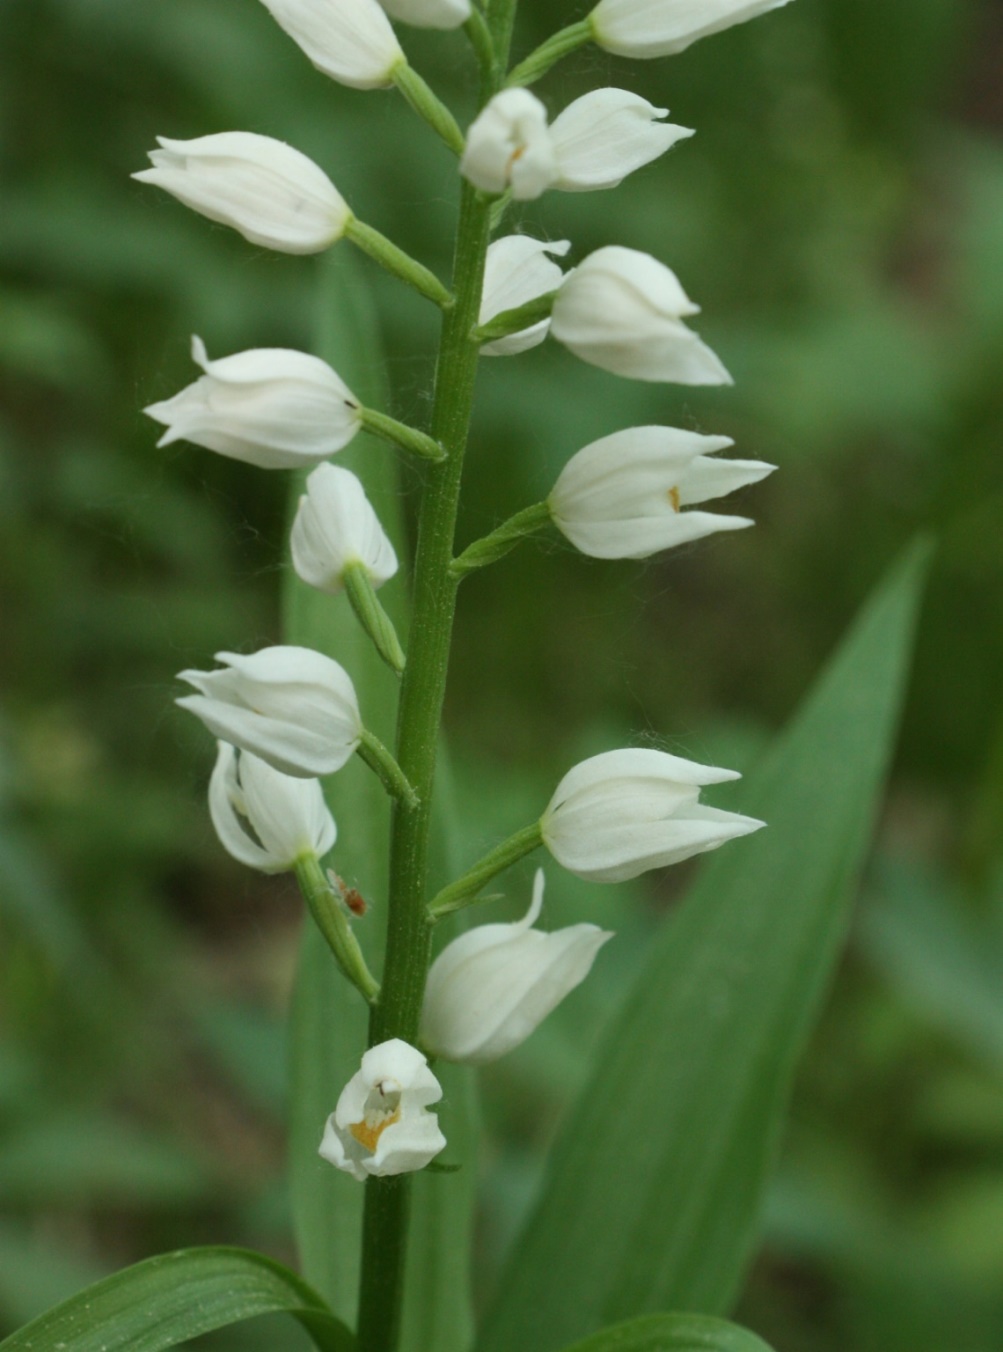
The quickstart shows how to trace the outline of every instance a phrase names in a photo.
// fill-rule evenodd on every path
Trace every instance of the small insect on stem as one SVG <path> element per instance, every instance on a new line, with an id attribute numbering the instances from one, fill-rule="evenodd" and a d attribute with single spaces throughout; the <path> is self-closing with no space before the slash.
<path id="1" fill-rule="evenodd" d="M 350 913 L 357 917 L 363 916 L 367 910 L 367 903 L 359 891 L 355 888 L 348 885 L 337 873 L 329 869 L 326 874 L 334 894 L 343 904 Z"/>

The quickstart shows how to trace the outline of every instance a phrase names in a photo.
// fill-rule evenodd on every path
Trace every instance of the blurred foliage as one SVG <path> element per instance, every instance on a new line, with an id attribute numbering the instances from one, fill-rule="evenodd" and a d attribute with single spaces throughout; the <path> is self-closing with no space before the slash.
<path id="1" fill-rule="evenodd" d="M 941 540 L 886 826 L 848 958 L 804 1071 L 761 1256 L 738 1317 L 787 1352 L 994 1352 L 1003 1344 L 1003 851 L 1003 469 L 1003 151 L 999 138 L 1003 9 L 997 0 L 804 0 L 667 62 L 626 64 L 589 51 L 558 67 L 540 89 L 554 109 L 595 82 L 620 82 L 664 105 L 700 135 L 611 194 L 552 195 L 519 211 L 516 222 L 586 249 L 615 240 L 665 257 L 706 309 L 700 327 L 734 371 L 734 391 L 644 388 L 587 370 L 555 347 L 484 366 L 462 533 L 467 539 L 548 490 L 557 469 L 585 441 L 634 422 L 665 421 L 733 435 L 741 453 L 783 466 L 747 503 L 760 525 L 639 566 L 597 564 L 556 545 L 528 549 L 464 586 L 448 715 L 471 851 L 535 813 L 573 758 L 629 738 L 742 768 L 787 714 L 882 567 L 920 527 Z M 267 255 L 128 180 L 157 134 L 185 137 L 240 127 L 286 138 L 322 163 L 360 215 L 445 273 L 455 166 L 392 96 L 344 91 L 314 72 L 253 0 L 0 0 L 0 934 L 0 1319 L 11 1326 L 118 1264 L 185 1242 L 245 1243 L 291 1255 L 284 1181 L 284 1016 L 299 914 L 287 882 L 247 876 L 216 847 L 202 807 L 208 740 L 171 709 L 172 673 L 223 648 L 274 641 L 284 507 L 276 478 L 183 445 L 155 451 L 156 430 L 137 410 L 191 379 L 187 337 L 197 330 L 215 356 L 257 345 L 311 345 L 316 328 L 315 262 Z M 540 1152 L 610 1010 L 688 871 L 596 892 L 553 870 L 546 918 L 594 918 L 618 930 L 600 969 L 523 1049 L 484 1075 L 489 1120 L 481 1276 L 486 1288 L 534 1186 Z M 398 417 L 424 416 L 435 322 L 428 306 L 374 274 Z M 462 35 L 407 34 L 416 64 L 468 114 L 474 86 Z M 518 32 L 522 51 L 578 11 L 527 5 Z"/>

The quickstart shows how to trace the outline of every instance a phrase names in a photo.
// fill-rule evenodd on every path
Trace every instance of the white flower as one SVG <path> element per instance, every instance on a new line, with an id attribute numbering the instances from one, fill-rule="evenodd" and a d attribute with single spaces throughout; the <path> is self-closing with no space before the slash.
<path id="1" fill-rule="evenodd" d="M 362 1182 L 369 1176 L 382 1177 L 420 1170 L 447 1144 L 435 1116 L 426 1109 L 442 1097 L 441 1086 L 421 1053 L 401 1039 L 391 1039 L 368 1050 L 362 1057 L 361 1068 L 344 1087 L 335 1110 L 327 1120 L 319 1152 L 324 1159 Z"/>
<path id="2" fill-rule="evenodd" d="M 649 255 L 619 246 L 608 246 L 595 251 L 565 277 L 553 305 L 551 332 L 579 358 L 619 375 L 650 381 L 664 381 L 693 385 L 731 384 L 731 377 L 715 354 L 681 321 L 700 310 L 687 297 L 673 271 Z"/>
<path id="3" fill-rule="evenodd" d="M 294 646 L 272 646 L 250 655 L 221 652 L 214 656 L 227 666 L 212 672 L 185 670 L 178 675 L 200 693 L 176 700 L 179 705 L 195 713 L 216 737 L 253 754 L 284 774 L 305 778 L 331 773 L 344 765 L 359 745 L 363 729 L 354 687 L 345 670 L 334 660 L 310 649 Z"/>
<path id="4" fill-rule="evenodd" d="M 549 130 L 557 166 L 555 187 L 568 192 L 614 188 L 630 173 L 657 158 L 678 141 L 694 134 L 691 129 L 658 121 L 667 116 L 668 110 L 657 108 L 642 97 L 621 89 L 609 87 L 595 90 L 577 99 L 560 113 Z"/>
<path id="5" fill-rule="evenodd" d="M 651 426 L 627 429 L 592 442 L 572 457 L 561 473 L 547 501 L 555 524 L 580 551 L 593 557 L 638 559 L 718 531 L 739 529 L 754 524 L 747 518 L 713 513 L 681 510 L 689 505 L 725 495 L 765 477 L 776 467 L 759 461 L 711 459 L 714 453 L 734 444 L 730 438 L 708 436 L 669 427 Z"/>
<path id="6" fill-rule="evenodd" d="M 186 205 L 212 220 L 232 227 L 252 243 L 289 254 L 311 254 L 324 250 L 341 237 L 353 214 L 325 173 L 308 157 L 281 141 L 255 133 L 227 132 L 185 141 L 157 137 L 160 148 L 148 154 L 154 167 L 132 174 L 132 178 L 162 187 Z"/>
<path id="7" fill-rule="evenodd" d="M 564 256 L 570 248 L 570 241 L 543 242 L 524 235 L 511 235 L 494 241 L 488 248 L 479 318 L 479 323 L 483 325 L 503 311 L 516 308 L 557 289 L 563 280 L 562 270 L 548 255 Z M 529 349 L 544 341 L 551 321 L 547 318 L 523 330 L 481 346 L 481 355 L 513 355 Z"/>
<path id="8" fill-rule="evenodd" d="M 609 52 L 628 57 L 651 58 L 678 53 L 700 38 L 711 35 L 785 4 L 789 0 L 601 0 L 589 17 L 595 43 Z"/>
<path id="9" fill-rule="evenodd" d="M 326 805 L 319 780 L 289 777 L 247 751 L 239 752 L 231 745 L 220 741 L 216 764 L 210 781 L 209 794 L 210 815 L 219 838 L 225 849 L 240 862 L 269 874 L 291 870 L 303 856 L 321 857 L 330 850 L 336 839 L 336 824 Z"/>
<path id="10" fill-rule="evenodd" d="M 739 779 L 737 772 L 701 765 L 652 749 L 623 749 L 600 754 L 574 766 L 561 781 L 541 819 L 542 840 L 555 859 L 569 871 L 592 882 L 619 882 L 680 861 L 763 827 L 762 821 L 699 804 L 699 786 Z"/>
<path id="11" fill-rule="evenodd" d="M 499 194 L 510 188 L 515 200 L 530 200 L 540 196 L 557 178 L 558 172 L 553 148 L 548 130 L 546 109 L 539 99 L 523 87 L 503 90 L 489 101 L 469 128 L 465 147 L 460 164 L 460 172 L 476 187 L 484 192 Z"/>
<path id="12" fill-rule="evenodd" d="M 460 26 L 470 17 L 472 8 L 470 0 L 379 0 L 388 15 L 402 22 L 415 26 L 439 29 L 450 29 Z"/>
<path id="13" fill-rule="evenodd" d="M 345 447 L 361 426 L 360 404 L 328 364 L 313 355 L 285 349 L 254 349 L 210 362 L 201 338 L 192 338 L 192 358 L 206 373 L 171 399 L 149 405 L 143 412 L 169 428 L 158 443 L 158 447 L 183 439 L 234 459 L 264 468 L 293 468 L 312 465 Z"/>
<path id="14" fill-rule="evenodd" d="M 450 1061 L 481 1064 L 503 1056 L 526 1039 L 567 994 L 585 979 L 601 946 L 613 935 L 589 923 L 577 924 L 547 934 L 533 928 L 542 907 L 544 876 L 542 869 L 535 876 L 531 905 L 525 917 L 517 923 L 480 925 L 459 936 L 438 955 L 428 974 L 421 1025 L 421 1041 L 431 1052 Z"/>
<path id="15" fill-rule="evenodd" d="M 567 191 L 582 191 L 615 187 L 629 173 L 661 155 L 677 141 L 693 134 L 689 129 L 657 121 L 668 114 L 637 95 L 617 88 L 601 88 L 572 102 L 548 128 L 545 106 L 524 88 L 506 89 L 490 100 L 469 129 L 460 171 L 480 190 L 498 194 L 510 188 L 516 201 L 538 198 L 550 186 Z"/>
<path id="16" fill-rule="evenodd" d="M 297 44 L 316 68 L 340 83 L 358 89 L 384 88 L 392 83 L 394 70 L 407 62 L 386 15 L 376 0 L 262 0 L 265 6 L 280 26 Z"/>
<path id="17" fill-rule="evenodd" d="M 348 470 L 322 463 L 306 479 L 307 493 L 300 498 L 291 536 L 292 563 L 299 577 L 311 586 L 333 594 L 342 590 L 344 570 L 349 563 L 361 563 L 375 587 L 379 587 L 397 572 L 398 563 L 395 552 L 379 521 L 359 479 Z"/>

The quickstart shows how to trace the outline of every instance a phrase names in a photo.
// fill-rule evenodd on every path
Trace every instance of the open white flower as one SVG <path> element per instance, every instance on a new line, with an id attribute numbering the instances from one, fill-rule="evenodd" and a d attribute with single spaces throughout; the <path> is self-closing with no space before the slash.
<path id="1" fill-rule="evenodd" d="M 460 170 L 481 191 L 499 194 L 510 189 L 515 200 L 532 200 L 552 186 L 565 191 L 582 191 L 615 187 L 631 172 L 661 155 L 675 142 L 693 134 L 691 130 L 658 121 L 668 114 L 639 96 L 617 88 L 603 88 L 589 93 L 572 102 L 548 128 L 545 105 L 526 89 L 513 88 L 494 95 L 469 128 Z"/>
<path id="2" fill-rule="evenodd" d="M 268 647 L 250 655 L 221 652 L 214 656 L 226 666 L 214 671 L 184 670 L 178 676 L 200 692 L 175 701 L 198 716 L 216 737 L 257 756 L 282 773 L 303 779 L 331 773 L 342 767 L 356 750 L 364 732 L 354 687 L 347 673 L 335 660 L 310 649 L 289 645 Z"/>
<path id="3" fill-rule="evenodd" d="M 376 0 L 261 0 L 279 25 L 297 44 L 315 67 L 336 81 L 350 87 L 364 90 L 385 87 L 392 83 L 394 70 L 407 61 L 385 13 Z"/>
<path id="4" fill-rule="evenodd" d="M 669 427 L 649 426 L 626 429 L 595 441 L 576 453 L 562 471 L 547 501 L 555 524 L 578 549 L 592 557 L 638 559 L 721 530 L 735 530 L 754 524 L 749 518 L 681 509 L 728 493 L 766 477 L 775 467 L 764 462 L 714 459 L 714 453 L 733 445 L 731 438 L 709 436 Z"/>
<path id="5" fill-rule="evenodd" d="M 731 377 L 717 357 L 682 320 L 700 310 L 689 300 L 673 271 L 649 255 L 619 246 L 608 246 L 595 251 L 565 277 L 554 303 L 551 320 L 552 335 L 581 359 L 618 375 L 649 381 L 661 381 L 693 385 L 731 384 Z"/>
<path id="6" fill-rule="evenodd" d="M 238 861 L 268 874 L 292 870 L 300 859 L 311 856 L 320 858 L 330 850 L 336 839 L 336 824 L 326 805 L 320 783 L 315 779 L 295 778 L 273 769 L 268 763 L 245 751 L 240 752 L 229 744 L 221 741 L 209 788 L 210 815 L 221 844 Z"/>
<path id="7" fill-rule="evenodd" d="M 560 267 L 549 255 L 564 257 L 570 248 L 570 241 L 544 242 L 525 235 L 511 235 L 496 240 L 488 248 L 479 318 L 481 326 L 504 311 L 517 308 L 558 288 L 564 275 Z M 482 355 L 514 355 L 529 349 L 543 341 L 550 327 L 550 318 L 545 319 L 525 329 L 485 344 L 481 348 Z"/>
<path id="8" fill-rule="evenodd" d="M 535 874 L 531 905 L 524 919 L 515 923 L 482 925 L 467 931 L 447 946 L 436 959 L 428 974 L 421 1025 L 421 1041 L 431 1052 L 450 1061 L 479 1065 L 499 1058 L 523 1042 L 567 995 L 587 977 L 598 951 L 613 934 L 586 922 L 548 933 L 533 928 L 542 907 L 544 876 L 542 869 Z"/>
<path id="9" fill-rule="evenodd" d="M 510 88 L 498 93 L 486 104 L 468 130 L 465 148 L 460 163 L 460 171 L 474 186 L 484 192 L 499 194 L 511 189 L 514 200 L 530 200 L 540 196 L 557 178 L 557 165 L 547 125 L 546 109 L 539 99 L 525 88 Z"/>
<path id="10" fill-rule="evenodd" d="M 307 493 L 300 498 L 291 534 L 292 563 L 299 577 L 310 585 L 333 595 L 343 590 L 344 569 L 351 564 L 361 564 L 375 587 L 379 587 L 397 572 L 398 564 L 395 552 L 357 476 L 345 469 L 322 463 L 306 479 Z"/>
<path id="11" fill-rule="evenodd" d="M 319 1152 L 324 1159 L 362 1182 L 369 1176 L 382 1177 L 420 1170 L 447 1144 L 435 1116 L 427 1107 L 442 1098 L 442 1088 L 420 1051 L 400 1039 L 391 1039 L 368 1050 L 362 1057 L 360 1070 L 349 1080 L 325 1126 Z"/>
<path id="12" fill-rule="evenodd" d="M 652 58 L 678 53 L 699 39 L 719 32 L 786 4 L 789 0 L 601 0 L 589 17 L 595 43 L 605 50 L 618 55 L 637 58 Z"/>
<path id="13" fill-rule="evenodd" d="M 263 468 L 295 468 L 313 464 L 342 449 L 354 437 L 362 422 L 359 402 L 333 369 L 316 356 L 288 349 L 254 349 L 210 362 L 203 341 L 196 336 L 192 341 L 192 357 L 205 374 L 170 399 L 149 405 L 143 412 L 169 429 L 158 441 L 158 447 L 183 439 L 229 457 Z"/>
<path id="14" fill-rule="evenodd" d="M 574 766 L 560 782 L 541 819 L 542 840 L 558 863 L 581 878 L 598 882 L 619 882 L 678 862 L 761 828 L 765 823 L 739 814 L 706 806 L 699 802 L 700 786 L 739 779 L 737 772 L 698 764 L 654 749 L 632 748 L 602 753 Z"/>
<path id="15" fill-rule="evenodd" d="M 385 11 L 395 19 L 414 26 L 438 29 L 452 29 L 461 25 L 470 17 L 472 8 L 470 0 L 379 0 Z"/>
<path id="16" fill-rule="evenodd" d="M 157 137 L 159 149 L 148 154 L 153 167 L 133 174 L 134 179 L 159 186 L 209 219 L 230 226 L 254 244 L 291 254 L 311 254 L 324 250 L 341 237 L 353 214 L 325 173 L 304 154 L 277 139 L 249 132 L 226 132 L 185 141 Z"/>

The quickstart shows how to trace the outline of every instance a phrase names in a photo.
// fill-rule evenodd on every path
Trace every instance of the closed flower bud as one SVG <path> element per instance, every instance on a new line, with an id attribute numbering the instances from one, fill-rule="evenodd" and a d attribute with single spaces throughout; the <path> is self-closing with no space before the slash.
<path id="1" fill-rule="evenodd" d="M 325 173 L 308 157 L 281 141 L 255 133 L 227 132 L 185 141 L 157 138 L 160 149 L 150 152 L 152 168 L 132 174 L 133 179 L 160 186 L 186 205 L 212 220 L 232 227 L 252 243 L 289 254 L 312 254 L 326 249 L 343 235 L 352 213 Z"/>
<path id="2" fill-rule="evenodd" d="M 700 0 L 699 4 L 691 0 L 601 0 L 589 17 L 595 43 L 610 53 L 635 58 L 652 58 L 678 53 L 696 41 L 786 4 L 789 0 Z"/>
<path id="3" fill-rule="evenodd" d="M 449 1061 L 479 1064 L 495 1060 L 522 1043 L 546 1017 L 588 974 L 599 950 L 612 934 L 586 922 L 545 934 L 533 928 L 542 907 L 544 876 L 540 869 L 535 876 L 531 907 L 519 923 L 482 925 L 468 931 L 447 946 L 432 965 L 428 975 L 421 1025 L 421 1041 L 431 1052 Z"/>
<path id="4" fill-rule="evenodd" d="M 420 1051 L 396 1037 L 369 1049 L 362 1057 L 361 1068 L 348 1082 L 340 1096 L 334 1113 L 328 1118 L 319 1149 L 321 1157 L 358 1180 L 396 1175 L 421 1169 L 447 1144 L 435 1116 L 427 1107 L 442 1098 L 442 1088 Z"/>
<path id="5" fill-rule="evenodd" d="M 502 312 L 519 307 L 558 288 L 564 276 L 560 266 L 547 255 L 565 256 L 571 246 L 569 241 L 543 242 L 524 235 L 511 235 L 495 241 L 488 248 L 479 318 L 481 326 Z M 529 349 L 543 341 L 550 327 L 551 319 L 547 318 L 521 331 L 485 344 L 481 349 L 482 355 L 514 355 Z"/>
<path id="6" fill-rule="evenodd" d="M 400 21 L 414 26 L 441 29 L 450 29 L 460 26 L 471 16 L 471 0 L 379 0 L 388 15 Z"/>
<path id="7" fill-rule="evenodd" d="M 618 375 L 649 381 L 661 381 L 693 385 L 731 384 L 731 377 L 717 357 L 682 320 L 700 310 L 687 297 L 673 271 L 649 255 L 619 246 L 608 246 L 595 251 L 566 276 L 554 302 L 551 329 L 553 336 L 581 359 Z"/>
<path id="8" fill-rule="evenodd" d="M 317 463 L 346 446 L 361 426 L 360 403 L 326 362 L 312 355 L 285 349 L 254 349 L 210 362 L 200 337 L 192 340 L 192 357 L 205 374 L 171 399 L 147 406 L 144 413 L 168 427 L 158 447 L 183 439 L 229 457 L 263 468 L 296 468 Z"/>
<path id="9" fill-rule="evenodd" d="M 215 658 L 226 666 L 210 673 L 187 669 L 178 675 L 200 693 L 181 698 L 176 703 L 196 714 L 216 737 L 257 756 L 282 773 L 303 779 L 331 773 L 342 767 L 359 746 L 363 729 L 354 687 L 346 672 L 336 661 L 318 652 L 297 646 L 272 646 L 250 655 L 219 652 Z"/>
<path id="10" fill-rule="evenodd" d="M 715 460 L 714 453 L 734 444 L 729 438 L 708 436 L 669 427 L 649 426 L 628 429 L 597 440 L 580 450 L 566 465 L 548 499 L 552 519 L 565 536 L 583 553 L 600 558 L 638 559 L 718 531 L 739 529 L 754 524 L 748 518 L 681 509 L 721 496 L 766 477 L 775 467 L 761 461 Z"/>
<path id="11" fill-rule="evenodd" d="M 557 165 L 547 125 L 546 109 L 539 99 L 524 88 L 510 88 L 496 95 L 489 101 L 469 128 L 460 166 L 461 173 L 479 190 L 498 195 L 510 189 L 515 200 L 530 200 L 540 196 L 557 178 Z"/>
<path id="12" fill-rule="evenodd" d="M 384 88 L 392 83 L 394 70 L 407 61 L 385 13 L 376 0 L 263 0 L 264 5 L 279 25 L 297 44 L 315 67 L 339 83 L 358 89 Z"/>
<path id="13" fill-rule="evenodd" d="M 581 878 L 598 882 L 621 882 L 650 870 L 670 865 L 762 828 L 763 822 L 735 813 L 705 806 L 699 802 L 700 786 L 739 779 L 737 772 L 700 765 L 653 749 L 623 749 L 600 754 L 573 767 L 562 779 L 541 819 L 542 840 L 558 863 Z"/>
<path id="14" fill-rule="evenodd" d="M 213 824 L 222 845 L 238 861 L 269 874 L 292 870 L 300 859 L 311 856 L 320 858 L 330 850 L 336 839 L 336 824 L 326 805 L 320 783 L 315 779 L 295 778 L 282 773 L 249 752 L 238 752 L 232 745 L 220 741 L 216 765 L 210 781 L 209 804 Z"/>
<path id="15" fill-rule="evenodd" d="M 556 188 L 566 191 L 580 191 L 614 188 L 630 173 L 657 158 L 678 141 L 694 134 L 691 129 L 661 122 L 668 110 L 656 107 L 640 96 L 621 89 L 608 87 L 590 92 L 571 103 L 552 123 L 550 135 L 557 167 Z"/>
<path id="16" fill-rule="evenodd" d="M 354 474 L 343 468 L 322 464 L 309 475 L 306 482 L 307 493 L 300 498 L 291 536 L 291 554 L 295 571 L 303 581 L 323 591 L 334 594 L 342 591 L 344 570 L 350 564 L 362 564 L 374 587 L 379 587 L 397 572 L 398 563 L 395 552 L 365 494 L 362 484 Z"/>

